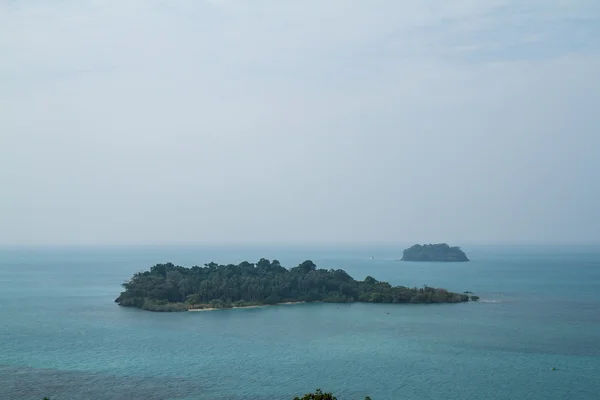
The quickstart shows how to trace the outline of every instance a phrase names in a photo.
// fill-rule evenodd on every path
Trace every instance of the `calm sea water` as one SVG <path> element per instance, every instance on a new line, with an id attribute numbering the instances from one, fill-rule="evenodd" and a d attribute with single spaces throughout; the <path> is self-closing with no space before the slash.
<path id="1" fill-rule="evenodd" d="M 333 392 L 342 400 L 362 399 L 367 394 L 375 400 L 408 399 L 579 399 L 600 399 L 600 250 L 592 247 L 464 247 L 473 262 L 460 264 L 399 263 L 401 247 L 283 248 L 204 247 L 0 249 L 0 399 L 41 399 L 45 394 L 56 400 L 193 400 L 286 399 L 319 388 Z M 119 285 L 137 271 L 149 268 L 153 263 L 170 261 L 188 266 L 213 261 L 223 263 L 257 260 L 261 257 L 279 259 L 288 268 L 310 258 L 322 268 L 343 268 L 359 280 L 368 275 L 394 284 L 439 286 L 456 291 L 470 290 L 483 297 L 480 303 L 441 305 L 308 304 L 198 313 L 153 313 L 119 307 L 112 302 L 121 289 Z"/>

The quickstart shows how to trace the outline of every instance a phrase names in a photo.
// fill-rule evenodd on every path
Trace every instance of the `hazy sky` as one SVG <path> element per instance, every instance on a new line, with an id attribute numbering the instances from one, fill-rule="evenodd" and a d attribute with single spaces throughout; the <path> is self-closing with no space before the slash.
<path id="1" fill-rule="evenodd" d="M 0 244 L 220 243 L 227 242 L 446 242 L 457 244 L 480 242 L 600 242 L 600 0 L 413 0 L 320 0 L 102 1 L 80 0 L 0 0 Z"/>

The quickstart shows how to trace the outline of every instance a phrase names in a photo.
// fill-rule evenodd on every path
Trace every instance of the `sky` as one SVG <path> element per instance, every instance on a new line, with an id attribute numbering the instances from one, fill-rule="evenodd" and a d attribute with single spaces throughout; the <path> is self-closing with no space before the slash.
<path id="1" fill-rule="evenodd" d="M 303 243 L 600 243 L 600 2 L 596 0 L 369 0 L 254 0 L 126 0 L 110 2 L 91 0 L 0 0 L 0 245 Z"/>

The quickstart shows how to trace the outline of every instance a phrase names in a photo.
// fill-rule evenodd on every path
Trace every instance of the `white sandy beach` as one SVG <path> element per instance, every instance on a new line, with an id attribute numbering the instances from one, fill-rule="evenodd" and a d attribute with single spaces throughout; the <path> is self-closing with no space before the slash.
<path id="1" fill-rule="evenodd" d="M 236 309 L 255 308 L 259 308 L 272 306 L 283 305 L 300 304 L 305 302 L 283 302 L 285 303 L 280 303 L 273 305 L 267 305 L 269 304 L 263 305 L 262 305 L 240 306 L 228 308 L 193 308 L 187 310 L 189 311 L 197 312 L 204 311 L 216 311 L 223 310 Z"/>

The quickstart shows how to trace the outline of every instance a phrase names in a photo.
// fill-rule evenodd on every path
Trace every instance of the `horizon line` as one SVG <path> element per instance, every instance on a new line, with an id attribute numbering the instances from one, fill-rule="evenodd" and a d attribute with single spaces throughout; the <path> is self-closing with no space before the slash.
<path id="1" fill-rule="evenodd" d="M 352 241 L 330 242 L 309 242 L 301 241 L 279 242 L 165 242 L 127 243 L 45 243 L 23 244 L 0 244 L 0 249 L 31 249 L 54 248 L 117 248 L 128 247 L 135 248 L 158 247 L 198 247 L 202 248 L 211 247 L 263 247 L 267 246 L 278 247 L 300 247 L 359 246 L 410 246 L 414 244 L 431 244 L 446 243 L 453 246 L 463 247 L 464 246 L 589 246 L 600 245 L 600 241 L 539 241 L 534 241 L 426 241 L 415 241 L 411 242 L 405 241 Z"/>

